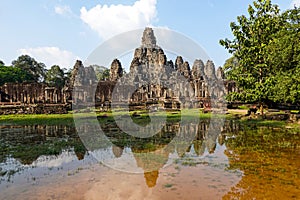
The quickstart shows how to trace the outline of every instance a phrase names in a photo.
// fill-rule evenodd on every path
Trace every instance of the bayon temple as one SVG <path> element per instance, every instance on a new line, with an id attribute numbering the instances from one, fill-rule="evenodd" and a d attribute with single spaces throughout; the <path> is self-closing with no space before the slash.
<path id="1" fill-rule="evenodd" d="M 130 106 L 137 108 L 144 108 L 150 105 L 154 105 L 158 104 L 167 109 L 178 109 L 183 106 L 197 108 L 210 107 L 212 98 L 217 102 L 222 100 L 227 93 L 237 90 L 234 82 L 226 80 L 222 68 L 215 69 L 214 63 L 210 60 L 205 63 L 199 59 L 195 60 L 192 66 L 180 56 L 177 56 L 176 61 L 168 60 L 164 50 L 158 46 L 153 30 L 150 28 L 145 28 L 142 38 L 141 46 L 135 49 L 135 50 L 128 74 L 124 72 L 121 62 L 117 59 L 113 60 L 110 67 L 110 75 L 108 80 L 97 80 L 93 66 L 84 67 L 82 62 L 77 60 L 72 71 L 70 78 L 65 84 L 64 88 L 49 87 L 43 83 L 7 83 L 0 87 L 0 114 L 11 113 L 64 113 L 74 105 L 90 103 L 94 104 L 96 108 L 103 109 L 103 107 L 109 107 L 112 102 L 121 104 L 128 102 Z"/>

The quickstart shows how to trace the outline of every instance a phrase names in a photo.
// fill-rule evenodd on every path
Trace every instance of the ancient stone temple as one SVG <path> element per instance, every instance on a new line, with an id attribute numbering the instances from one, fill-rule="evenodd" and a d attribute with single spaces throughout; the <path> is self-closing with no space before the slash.
<path id="1" fill-rule="evenodd" d="M 0 114 L 25 114 L 29 113 L 33 114 L 48 113 L 66 113 L 68 107 L 66 101 L 64 97 L 65 92 L 63 89 L 55 87 L 49 87 L 43 83 L 7 83 L 0 87 Z"/>
<path id="2" fill-rule="evenodd" d="M 168 60 L 162 48 L 157 45 L 153 29 L 147 27 L 144 31 L 141 42 L 141 46 L 135 49 L 129 73 L 124 74 L 121 63 L 118 59 L 113 60 L 110 69 L 110 79 L 106 81 L 98 81 L 95 92 L 95 101 L 96 105 L 110 104 L 111 101 L 120 103 L 128 102 L 132 105 L 140 106 L 144 107 L 153 104 L 159 104 L 166 108 L 175 109 L 185 102 L 191 102 L 185 107 L 197 107 L 210 106 L 210 98 L 214 98 L 223 97 L 227 92 L 220 87 L 224 85 L 224 73 L 220 67 L 216 70 L 212 61 L 208 61 L 205 65 L 202 60 L 195 60 L 192 66 L 180 56 L 176 58 L 175 62 Z M 93 90 L 91 94 L 84 94 L 80 96 L 73 92 L 73 97 L 78 98 L 78 100 L 73 99 L 73 102 L 86 102 L 86 96 L 92 96 Z M 82 91 L 86 91 L 85 87 L 96 87 L 93 75 L 91 80 L 92 84 L 86 84 L 80 83 L 78 90 L 82 87 Z M 79 82 L 92 76 L 85 73 L 79 73 L 77 76 Z M 93 73 L 92 68 L 89 73 Z M 82 74 L 86 77 L 81 77 Z"/>
<path id="3" fill-rule="evenodd" d="M 177 109 L 181 106 L 190 107 L 209 107 L 211 98 L 217 99 L 232 91 L 237 91 L 235 83 L 224 80 L 224 73 L 221 67 L 216 70 L 212 61 L 207 61 L 206 64 L 200 59 L 195 60 L 192 65 L 179 55 L 177 57 L 175 61 L 169 60 L 163 50 L 158 44 L 153 29 L 146 28 L 141 38 L 141 46 L 135 49 L 129 72 L 125 74 L 121 62 L 117 59 L 113 60 L 110 67 L 110 75 L 108 80 L 102 81 L 98 81 L 93 67 L 84 67 L 81 61 L 77 60 L 72 71 L 70 78 L 65 84 L 64 88 L 50 87 L 43 83 L 8 83 L 0 87 L 0 103 L 3 106 L 10 104 L 34 105 L 32 104 L 63 105 L 69 109 L 71 104 L 75 105 L 88 103 L 97 107 L 110 107 L 111 102 L 122 104 L 128 102 L 132 106 L 145 108 L 149 105 L 159 105 L 169 109 Z"/>

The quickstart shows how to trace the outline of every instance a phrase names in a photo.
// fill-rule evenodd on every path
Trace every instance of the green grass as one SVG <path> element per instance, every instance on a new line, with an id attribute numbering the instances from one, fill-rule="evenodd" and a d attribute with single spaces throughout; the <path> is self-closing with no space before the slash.
<path id="1" fill-rule="evenodd" d="M 58 125 L 63 124 L 67 125 L 69 124 L 73 124 L 73 116 L 72 112 L 67 114 L 25 114 L 5 115 L 0 115 L 0 124 L 8 124 L 27 125 L 34 125 L 39 124 L 39 125 L 43 124 L 48 125 Z"/>
<path id="2" fill-rule="evenodd" d="M 250 108 L 246 105 L 240 105 L 242 106 L 238 106 L 238 109 L 244 110 L 248 110 Z"/>
<path id="3" fill-rule="evenodd" d="M 20 114 L 4 115 L 0 115 L 0 124 L 6 124 L 29 125 L 34 125 L 38 124 L 53 125 L 66 124 L 64 125 L 70 124 L 70 125 L 74 123 L 73 116 L 72 112 L 67 114 Z M 207 119 L 211 117 L 211 114 L 199 114 L 200 112 L 194 109 L 195 110 L 188 110 L 180 112 L 160 112 L 150 113 L 155 117 L 164 117 L 166 114 L 169 122 L 178 121 L 182 118 L 181 117 L 188 120 L 193 119 L 196 117 L 200 117 L 202 119 Z M 150 121 L 149 114 L 144 111 L 135 112 L 140 116 L 136 117 L 132 117 L 133 121 L 139 124 L 143 125 L 147 125 Z M 99 121 L 106 121 L 113 120 L 114 115 L 119 116 L 127 114 L 123 111 L 119 111 L 112 114 L 112 112 L 105 112 L 95 114 L 99 117 Z M 74 115 L 76 116 L 85 118 L 88 117 L 92 117 L 96 115 L 93 113 L 79 113 Z M 130 112 L 131 116 L 134 112 Z"/>
<path id="4" fill-rule="evenodd" d="M 240 119 L 233 113 L 225 115 L 219 114 L 205 113 L 201 113 L 200 109 L 185 109 L 181 111 L 167 111 L 169 112 L 160 111 L 152 113 L 149 113 L 145 110 L 130 112 L 131 117 L 134 122 L 142 126 L 145 126 L 151 122 L 149 115 L 155 118 L 165 118 L 167 115 L 167 122 L 171 123 L 174 122 L 179 122 L 184 119 L 187 122 L 192 121 L 197 119 L 204 120 L 208 120 L 213 117 L 214 118 L 225 118 L 228 120 L 235 119 L 239 121 L 243 124 L 250 125 L 264 126 L 281 127 L 290 126 L 295 127 L 299 124 L 289 124 L 284 121 L 269 120 L 259 119 Z M 26 114 L 4 115 L 0 115 L 0 124 L 31 125 L 67 125 L 74 126 L 74 117 L 72 113 L 66 114 Z M 114 116 L 121 116 L 127 114 L 127 113 L 123 111 L 113 112 L 97 112 L 96 115 L 100 123 L 110 123 L 114 122 Z M 95 113 L 79 113 L 75 115 L 81 118 L 91 118 L 95 117 Z"/>

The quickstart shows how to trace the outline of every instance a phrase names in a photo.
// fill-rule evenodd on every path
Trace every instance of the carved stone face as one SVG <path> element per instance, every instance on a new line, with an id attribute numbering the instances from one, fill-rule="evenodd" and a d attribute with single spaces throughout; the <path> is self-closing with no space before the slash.
<path id="1" fill-rule="evenodd" d="M 156 46 L 156 39 L 154 35 L 153 29 L 151 28 L 146 28 L 143 33 L 142 42 L 142 46 L 144 47 L 151 48 L 155 48 Z"/>

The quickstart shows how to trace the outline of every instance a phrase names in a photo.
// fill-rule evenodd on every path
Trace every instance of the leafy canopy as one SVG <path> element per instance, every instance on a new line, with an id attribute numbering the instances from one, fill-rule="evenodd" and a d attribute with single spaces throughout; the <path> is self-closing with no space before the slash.
<path id="1" fill-rule="evenodd" d="M 30 80 L 31 78 L 31 76 L 25 71 L 19 68 L 9 66 L 0 65 L 0 86 L 5 84 L 6 83 L 21 83 L 27 80 Z"/>
<path id="2" fill-rule="evenodd" d="M 249 16 L 238 16 L 237 21 L 230 24 L 234 38 L 231 40 L 227 39 L 219 41 L 221 45 L 228 49 L 229 53 L 233 54 L 233 58 L 227 61 L 224 67 L 226 71 L 227 78 L 236 82 L 241 91 L 229 94 L 227 98 L 232 101 L 237 100 L 248 102 L 257 102 L 266 103 L 271 101 L 276 102 L 290 102 L 294 103 L 299 100 L 296 84 L 291 87 L 287 88 L 283 83 L 290 83 L 287 85 L 291 86 L 292 81 L 283 81 L 289 76 L 293 76 L 299 72 L 299 57 L 299 18 L 300 20 L 298 7 L 280 14 L 279 6 L 271 4 L 271 0 L 259 0 L 253 2 L 253 5 L 249 5 L 248 10 Z M 279 89 L 282 92 L 278 93 Z"/>
<path id="3" fill-rule="evenodd" d="M 17 68 L 21 69 L 25 71 L 30 75 L 30 79 L 26 81 L 29 81 L 40 82 L 44 80 L 45 73 L 46 71 L 46 67 L 44 63 L 40 63 L 38 62 L 33 58 L 28 55 L 22 55 L 17 58 L 17 60 L 12 61 L 12 65 Z"/>
<path id="4" fill-rule="evenodd" d="M 62 88 L 64 86 L 65 82 L 65 76 L 64 71 L 57 65 L 55 65 L 51 67 L 51 69 L 46 72 L 45 76 L 45 80 L 46 84 L 52 87 L 56 86 L 57 87 Z"/>

